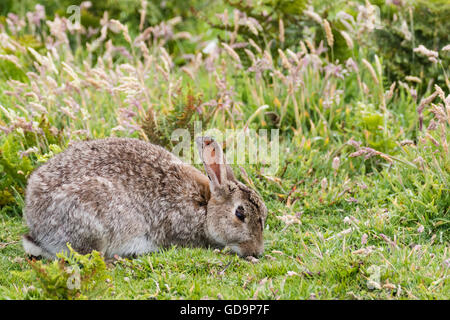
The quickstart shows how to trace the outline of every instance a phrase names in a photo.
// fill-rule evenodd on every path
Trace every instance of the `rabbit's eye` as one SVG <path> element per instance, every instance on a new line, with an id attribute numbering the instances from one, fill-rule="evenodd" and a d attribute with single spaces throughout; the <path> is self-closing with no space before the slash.
<path id="1" fill-rule="evenodd" d="M 240 206 L 236 209 L 235 213 L 236 217 L 240 220 L 243 221 L 245 220 L 244 209 L 242 206 Z"/>

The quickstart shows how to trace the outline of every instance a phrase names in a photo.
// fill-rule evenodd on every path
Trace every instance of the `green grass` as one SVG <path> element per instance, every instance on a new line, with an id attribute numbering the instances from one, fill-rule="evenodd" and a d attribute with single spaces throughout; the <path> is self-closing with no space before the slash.
<path id="1" fill-rule="evenodd" d="M 352 56 L 358 68 L 342 75 L 331 75 L 324 69 L 308 65 L 297 74 L 296 62 L 282 46 L 290 67 L 273 50 L 260 53 L 248 45 L 256 59 L 270 59 L 274 62 L 258 76 L 246 66 L 245 51 L 236 49 L 243 65 L 223 49 L 212 63 L 214 71 L 206 70 L 207 56 L 203 55 L 199 63 L 185 61 L 178 53 L 188 49 L 200 54 L 204 41 L 216 36 L 217 31 L 197 30 L 191 20 L 186 26 L 181 23 L 178 30 L 195 30 L 199 37 L 173 43 L 147 42 L 148 55 L 142 48 L 130 47 L 120 35 L 108 34 L 113 44 L 127 48 L 133 58 L 127 59 L 119 54 L 103 55 L 107 49 L 104 43 L 91 53 L 84 46 L 72 48 L 73 60 L 68 55 L 68 45 L 57 44 L 51 63 L 41 61 L 48 56 L 39 34 L 44 33 L 50 39 L 49 30 L 25 29 L 15 36 L 6 28 L 4 34 L 27 47 L 34 47 L 39 55 L 26 51 L 6 49 L 0 43 L 0 54 L 11 54 L 18 57 L 22 72 L 17 73 L 12 65 L 0 73 L 0 232 L 0 299 L 90 298 L 95 299 L 450 299 L 450 155 L 448 150 L 450 121 L 433 108 L 439 108 L 449 120 L 448 88 L 430 87 L 424 96 L 414 97 L 414 83 L 397 83 L 391 97 L 385 93 L 391 86 L 384 77 L 385 67 L 381 57 L 379 69 L 368 39 L 356 38 Z M 241 259 L 227 249 L 221 251 L 175 247 L 139 257 L 106 262 L 94 256 L 65 257 L 65 265 L 42 260 L 42 264 L 27 261 L 20 240 L 26 229 L 22 214 L 27 177 L 33 169 L 75 140 L 119 136 L 155 139 L 170 148 L 170 132 L 177 126 L 190 128 L 194 120 L 203 120 L 204 128 L 241 129 L 247 125 L 252 129 L 280 129 L 280 159 L 278 171 L 272 175 L 265 174 L 262 165 L 243 164 L 248 180 L 235 165 L 235 174 L 256 188 L 265 200 L 269 212 L 264 232 L 265 253 L 257 262 Z M 329 52 L 318 53 L 303 43 L 290 49 L 302 59 L 305 54 L 334 70 Z M 82 278 L 83 289 L 71 292 L 64 283 L 80 264 L 82 272 L 98 269 L 98 274 Z M 423 130 L 419 130 L 421 99 L 435 93 L 434 106 L 427 102 L 423 112 Z M 311 40 L 317 47 L 322 30 L 314 30 Z M 221 33 L 221 42 L 230 40 L 232 29 Z M 177 47 L 168 53 L 174 64 L 170 67 L 164 52 L 171 46 Z M 147 119 L 151 109 L 155 112 L 157 126 Z M 363 59 L 369 60 L 376 70 L 372 75 Z M 78 35 L 67 35 L 73 46 Z M 244 32 L 236 41 L 248 41 Z M 278 123 L 265 112 L 278 116 Z M 256 112 L 263 105 L 269 106 L 262 112 Z M 303 82 L 289 82 L 299 76 Z M 15 75 L 21 83 L 11 82 Z M 440 76 L 448 81 L 444 72 Z"/>
<path id="2" fill-rule="evenodd" d="M 396 217 L 401 214 L 387 197 L 389 192 L 382 182 L 383 177 L 374 175 L 370 178 L 357 176 L 344 184 L 343 177 L 328 175 L 329 187 L 323 192 L 316 178 L 302 172 L 302 164 L 295 163 L 286 171 L 283 185 L 287 188 L 296 181 L 305 180 L 297 187 L 298 199 L 291 208 L 277 198 L 276 186 L 258 178 L 252 177 L 260 192 L 264 195 L 269 211 L 265 234 L 265 255 L 256 264 L 240 258 L 228 250 L 219 252 L 206 249 L 174 248 L 142 256 L 132 260 L 121 260 L 107 265 L 113 285 L 112 291 L 94 298 L 129 299 L 199 299 L 203 298 L 222 299 L 388 299 L 448 299 L 450 293 L 449 270 L 443 260 L 449 259 L 448 234 L 444 235 L 442 231 L 434 233 L 428 227 L 420 234 L 414 224 L 404 224 Z M 19 215 L 11 215 L 2 212 L 0 222 L 0 240 L 2 244 L 0 259 L 0 297 L 5 299 L 46 298 L 36 287 L 35 279 L 23 281 L 20 273 L 30 269 L 19 241 L 25 227 Z M 380 267 L 380 289 L 369 290 L 367 283 L 372 265 Z M 300 218 L 301 224 L 287 225 L 275 217 L 292 214 L 296 212 L 303 212 Z M 384 234 L 396 243 L 393 247 L 379 235 Z M 353 228 L 350 233 L 339 236 L 341 231 Z M 367 244 L 361 244 L 363 235 L 367 235 Z M 367 252 L 361 252 L 360 248 L 372 248 Z M 359 202 L 349 202 L 350 196 Z M 363 182 L 368 189 L 360 189 Z M 348 188 L 347 193 L 339 194 Z"/>

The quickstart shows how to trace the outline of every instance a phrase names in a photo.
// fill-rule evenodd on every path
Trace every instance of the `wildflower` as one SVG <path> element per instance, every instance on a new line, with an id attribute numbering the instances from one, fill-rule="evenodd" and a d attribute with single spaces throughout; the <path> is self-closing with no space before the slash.
<path id="1" fill-rule="evenodd" d="M 374 251 L 375 247 L 373 246 L 368 246 L 367 248 L 363 248 L 353 251 L 352 250 L 352 254 L 357 255 L 367 256 L 371 254 Z M 367 236 L 365 233 L 363 236 Z"/>
<path id="2" fill-rule="evenodd" d="M 20 19 L 18 15 L 12 13 L 8 13 L 6 20 L 8 27 L 9 30 L 15 35 L 26 26 L 26 24 L 25 20 L 21 19 Z"/>
<path id="3" fill-rule="evenodd" d="M 66 73 L 70 75 L 77 87 L 80 82 L 80 80 L 78 76 L 71 66 L 68 64 L 64 62 L 62 62 L 63 69 Z"/>
<path id="4" fill-rule="evenodd" d="M 262 53 L 262 49 L 255 43 L 253 39 L 249 38 L 249 40 L 248 40 L 251 46 L 254 47 L 257 51 L 257 52 L 261 54 Z"/>
<path id="5" fill-rule="evenodd" d="M 249 57 L 252 62 L 253 65 L 256 61 L 255 54 L 254 56 L 253 52 L 247 49 L 244 49 L 244 50 Z"/>
<path id="6" fill-rule="evenodd" d="M 54 44 L 54 46 L 58 46 L 62 44 L 68 45 L 69 44 L 69 40 L 66 32 L 68 29 L 68 25 L 67 27 L 68 20 L 64 18 L 59 18 L 59 16 L 55 17 L 54 21 L 48 21 L 47 19 L 46 23 L 49 27 L 51 35 L 53 35 L 56 39 L 57 40 Z"/>
<path id="7" fill-rule="evenodd" d="M 128 30 L 128 26 L 124 26 L 123 30 L 121 31 L 123 31 L 123 35 L 126 41 L 130 44 L 132 44 L 132 41 L 129 34 Z"/>
<path id="8" fill-rule="evenodd" d="M 354 44 L 352 39 L 348 33 L 344 31 L 340 31 L 340 32 L 346 43 L 349 49 L 353 49 L 354 48 Z"/>
<path id="9" fill-rule="evenodd" d="M 201 51 L 206 54 L 211 54 L 217 50 L 217 40 L 215 39 L 213 40 L 208 42 L 204 49 Z"/>
<path id="10" fill-rule="evenodd" d="M 305 39 L 305 42 L 311 53 L 315 53 L 316 51 L 314 44 L 308 39 Z"/>
<path id="11" fill-rule="evenodd" d="M 110 30 L 115 33 L 119 33 L 123 28 L 123 26 L 120 22 L 120 21 L 113 19 L 112 18 L 109 22 L 108 26 L 109 30 Z"/>
<path id="12" fill-rule="evenodd" d="M 367 243 L 368 235 L 364 233 L 361 238 L 361 244 L 364 245 Z"/>
<path id="13" fill-rule="evenodd" d="M 185 31 L 183 32 L 179 32 L 175 34 L 174 33 L 173 39 L 177 39 L 175 40 L 182 39 L 188 40 L 192 39 L 192 37 L 191 33 Z"/>
<path id="14" fill-rule="evenodd" d="M 394 248 L 398 248 L 398 245 L 392 240 L 387 236 L 381 233 L 378 235 L 387 243 L 392 247 Z"/>
<path id="15" fill-rule="evenodd" d="M 283 215 L 281 216 L 276 216 L 276 218 L 280 220 L 286 224 L 288 226 L 292 224 L 302 224 L 300 220 L 295 216 L 291 215 Z"/>
<path id="16" fill-rule="evenodd" d="M 325 18 L 323 21 L 323 25 L 325 32 L 327 41 L 329 46 L 332 47 L 333 47 L 334 43 L 334 39 L 331 28 L 329 23 Z"/>
<path id="17" fill-rule="evenodd" d="M 406 75 L 405 80 L 411 82 L 422 83 L 422 80 L 420 78 L 413 76 L 407 76 Z"/>
<path id="18" fill-rule="evenodd" d="M 370 4 L 371 3 L 367 0 L 366 1 L 365 5 L 360 5 L 358 6 L 357 25 L 360 26 L 360 31 L 363 32 L 372 32 L 377 26 L 377 18 L 378 20 L 376 8 L 375 6 Z"/>
<path id="19" fill-rule="evenodd" d="M 375 71 L 372 65 L 367 60 L 363 58 L 362 61 L 365 66 L 366 66 L 370 73 L 374 82 L 378 85 L 379 84 L 379 80 L 378 79 Z"/>
<path id="20" fill-rule="evenodd" d="M 220 19 L 218 20 L 221 20 L 222 24 L 226 26 L 229 26 L 229 21 L 228 12 L 226 9 L 223 14 L 216 14 L 216 17 Z"/>
<path id="21" fill-rule="evenodd" d="M 444 260 L 443 264 L 446 268 L 450 268 L 450 258 L 445 260 Z"/>
<path id="22" fill-rule="evenodd" d="M 222 45 L 227 53 L 236 61 L 239 63 L 241 62 L 240 59 L 239 55 L 228 45 L 226 43 L 222 43 Z"/>
<path id="23" fill-rule="evenodd" d="M 289 57 L 295 61 L 297 65 L 300 64 L 299 58 L 298 58 L 297 54 L 296 54 L 292 51 L 289 49 L 287 49 L 286 52 L 289 56 Z"/>
<path id="24" fill-rule="evenodd" d="M 347 140 L 347 144 L 348 144 L 358 149 L 360 149 L 361 142 L 355 141 L 352 137 L 348 142 Z"/>
<path id="25" fill-rule="evenodd" d="M 336 15 L 336 17 L 340 19 L 340 20 L 344 20 L 351 21 L 353 23 L 355 22 L 353 16 L 344 11 L 339 11 Z"/>
<path id="26" fill-rule="evenodd" d="M 246 25 L 253 34 L 257 36 L 258 34 L 258 25 L 260 28 L 259 24 L 256 19 L 252 18 L 248 18 L 244 20 Z"/>
<path id="27" fill-rule="evenodd" d="M 279 34 L 280 42 L 283 43 L 285 42 L 285 37 L 284 32 L 285 34 L 284 28 L 284 24 L 282 19 L 279 19 Z"/>
<path id="28" fill-rule="evenodd" d="M 285 69 L 291 69 L 291 65 L 283 51 L 280 49 L 278 49 L 278 52 L 281 59 L 282 65 Z"/>
<path id="29" fill-rule="evenodd" d="M 422 99 L 417 109 L 418 114 L 421 115 L 422 115 L 423 109 L 424 109 L 426 105 L 430 104 L 435 98 L 438 94 L 438 93 L 436 90 L 435 92 L 426 98 L 422 98 Z"/>
<path id="30" fill-rule="evenodd" d="M 39 103 L 31 102 L 30 101 L 29 106 L 30 106 L 36 111 L 43 114 L 47 114 L 48 112 L 46 108 L 40 104 Z"/>
<path id="31" fill-rule="evenodd" d="M 388 155 L 373 149 L 369 147 L 359 147 L 358 145 L 358 151 L 354 152 L 349 155 L 351 157 L 355 157 L 364 156 L 365 160 L 369 159 L 375 156 L 378 156 L 391 163 L 393 162 L 392 158 Z M 351 141 L 347 142 L 348 143 Z"/>
<path id="32" fill-rule="evenodd" d="M 300 41 L 301 53 L 304 55 L 308 53 L 308 51 L 306 47 L 304 42 L 302 41 Z"/>
<path id="33" fill-rule="evenodd" d="M 332 162 L 332 168 L 336 171 L 337 171 L 340 165 L 340 159 L 339 157 L 335 157 Z"/>
<path id="34" fill-rule="evenodd" d="M 269 51 L 265 50 L 263 54 L 263 56 L 264 58 L 271 67 L 273 66 L 273 60 L 271 55 Z"/>
<path id="35" fill-rule="evenodd" d="M 374 57 L 376 69 L 377 72 L 380 77 L 382 76 L 382 66 L 380 61 L 378 55 L 375 54 Z"/>
<path id="36" fill-rule="evenodd" d="M 233 16 L 235 28 L 239 25 L 239 24 L 241 13 L 238 9 L 234 9 L 233 12 Z"/>
<path id="37" fill-rule="evenodd" d="M 328 186 L 328 182 L 326 177 L 325 177 L 321 180 L 321 184 L 322 192 L 326 192 L 324 191 L 326 190 Z"/>
<path id="38" fill-rule="evenodd" d="M 385 93 L 385 97 L 386 101 L 390 100 L 392 97 L 393 96 L 396 84 L 395 80 L 391 85 L 389 91 L 388 91 Z"/>
<path id="39" fill-rule="evenodd" d="M 145 21 L 145 19 L 147 11 L 147 0 L 142 0 L 141 3 L 141 9 L 139 10 L 140 14 L 140 19 L 139 30 L 142 31 Z"/>
<path id="40" fill-rule="evenodd" d="M 20 158 L 26 157 L 30 155 L 31 153 L 35 153 L 39 152 L 39 149 L 36 147 L 32 147 L 30 148 L 25 151 L 19 151 L 19 154 Z"/>
<path id="41" fill-rule="evenodd" d="M 412 39 L 412 34 L 409 30 L 407 24 L 407 23 L 404 19 L 403 21 L 400 30 L 406 40 L 408 40 L 408 41 Z"/>
<path id="42" fill-rule="evenodd" d="M 439 124 L 437 121 L 431 120 L 428 127 L 427 128 L 428 131 L 431 131 L 436 130 Z"/>
<path id="43" fill-rule="evenodd" d="M 42 19 L 43 20 L 45 20 L 46 16 L 45 11 L 45 7 L 39 4 L 38 3 L 35 7 L 35 11 L 33 12 L 27 12 L 26 14 L 27 20 L 28 18 L 29 25 L 34 26 L 40 27 Z"/>
<path id="44" fill-rule="evenodd" d="M 334 239 L 335 238 L 340 238 L 348 234 L 352 233 L 355 229 L 352 227 L 349 228 L 344 230 L 326 239 L 327 241 L 330 240 Z"/>
<path id="45" fill-rule="evenodd" d="M 438 141 L 428 133 L 425 133 L 426 137 L 437 147 L 441 146 L 440 145 Z"/>
<path id="46" fill-rule="evenodd" d="M 312 8 L 309 9 L 304 11 L 305 14 L 309 17 L 315 21 L 320 24 L 322 24 L 322 18 L 315 12 L 314 12 Z"/>
<path id="47" fill-rule="evenodd" d="M 171 58 L 167 51 L 162 47 L 160 48 L 161 52 L 161 59 L 163 62 L 166 72 L 169 73 L 171 68 L 173 67 L 173 63 Z"/>
<path id="48" fill-rule="evenodd" d="M 338 78 L 343 79 L 344 79 L 345 74 L 348 73 L 341 65 L 336 65 L 332 63 L 329 63 L 324 69 L 327 77 L 331 75 Z"/>
<path id="49" fill-rule="evenodd" d="M 92 7 L 92 2 L 90 1 L 83 1 L 82 3 L 81 1 L 80 8 L 81 9 L 88 9 Z"/>
<path id="50" fill-rule="evenodd" d="M 182 67 L 181 70 L 187 74 L 192 80 L 195 80 L 195 78 L 194 74 L 190 68 L 186 67 Z"/>
<path id="51" fill-rule="evenodd" d="M 347 59 L 346 64 L 346 68 L 354 71 L 355 72 L 359 72 L 359 69 L 355 61 L 352 58 L 348 58 L 350 59 Z"/>
<path id="52" fill-rule="evenodd" d="M 414 141 L 407 139 L 400 142 L 401 147 L 402 146 L 409 145 L 414 145 Z"/>
<path id="53" fill-rule="evenodd" d="M 424 165 L 424 160 L 423 158 L 419 156 L 419 157 L 413 160 L 413 164 L 414 163 L 420 164 L 419 165 L 422 169 Z"/>
<path id="54" fill-rule="evenodd" d="M 419 45 L 419 47 L 413 49 L 413 51 L 427 57 L 430 62 L 436 63 L 438 58 L 438 52 L 431 50 L 427 49 L 425 46 L 421 45 Z"/>
<path id="55" fill-rule="evenodd" d="M 14 64 L 17 68 L 21 69 L 22 67 L 18 58 L 14 55 L 4 55 L 0 54 L 0 59 L 6 60 Z"/>
<path id="56" fill-rule="evenodd" d="M 350 15 L 343 11 L 341 11 L 337 13 L 336 18 L 338 18 L 340 22 L 344 25 L 347 30 L 348 31 L 352 33 L 355 31 L 354 28 L 355 22 L 353 16 Z"/>
<path id="57" fill-rule="evenodd" d="M 432 103 L 431 104 L 432 109 L 431 111 L 434 115 L 437 120 L 441 123 L 445 123 L 447 119 L 446 120 L 447 116 L 445 112 L 444 108 L 441 107 Z"/>
<path id="58" fill-rule="evenodd" d="M 434 86 L 437 93 L 441 99 L 445 102 L 445 94 L 443 90 L 436 84 Z"/>

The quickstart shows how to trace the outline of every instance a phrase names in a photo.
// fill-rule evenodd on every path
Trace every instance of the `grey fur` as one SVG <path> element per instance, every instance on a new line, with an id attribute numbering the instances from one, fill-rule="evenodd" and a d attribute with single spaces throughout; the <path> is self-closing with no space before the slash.
<path id="1" fill-rule="evenodd" d="M 77 252 L 86 253 L 95 250 L 102 252 L 106 257 L 118 256 L 133 256 L 175 245 L 197 247 L 213 247 L 220 248 L 227 245 L 242 256 L 263 254 L 263 226 L 268 211 L 257 193 L 235 179 L 230 167 L 222 161 L 223 153 L 218 144 L 207 136 L 197 140 L 201 158 L 211 181 L 197 169 L 185 163 L 163 148 L 137 139 L 121 138 L 110 138 L 76 143 L 33 172 L 29 179 L 26 194 L 25 218 L 30 231 L 22 240 L 27 254 L 54 258 L 56 253 L 67 249 L 66 243 L 70 243 Z M 238 205 L 245 207 L 246 216 L 243 223 L 234 214 Z"/>

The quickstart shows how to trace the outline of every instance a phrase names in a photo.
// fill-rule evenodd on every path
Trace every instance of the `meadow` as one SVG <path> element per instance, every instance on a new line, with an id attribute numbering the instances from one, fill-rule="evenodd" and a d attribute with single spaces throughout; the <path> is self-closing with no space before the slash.
<path id="1" fill-rule="evenodd" d="M 98 2 L 29 0 L 18 2 L 6 0 L 0 4 L 0 299 L 450 299 L 450 89 L 449 74 L 450 48 L 448 15 L 450 8 L 448 1 L 306 1 L 299 0 L 223 1 L 106 1 Z M 105 260 L 96 252 L 85 256 L 72 252 L 57 261 L 27 259 L 20 238 L 27 231 L 22 214 L 27 178 L 33 170 L 75 141 L 113 136 L 139 138 L 172 149 L 177 143 L 170 138 L 174 130 L 181 127 L 193 132 L 196 120 L 204 128 L 233 129 L 245 135 L 250 130 L 279 130 L 279 164 L 276 172 L 269 172 L 264 163 L 245 163 L 232 166 L 238 179 L 259 191 L 269 210 L 264 232 L 265 252 L 259 259 L 241 259 L 228 249 L 220 250 L 175 247 L 132 259 Z"/>

